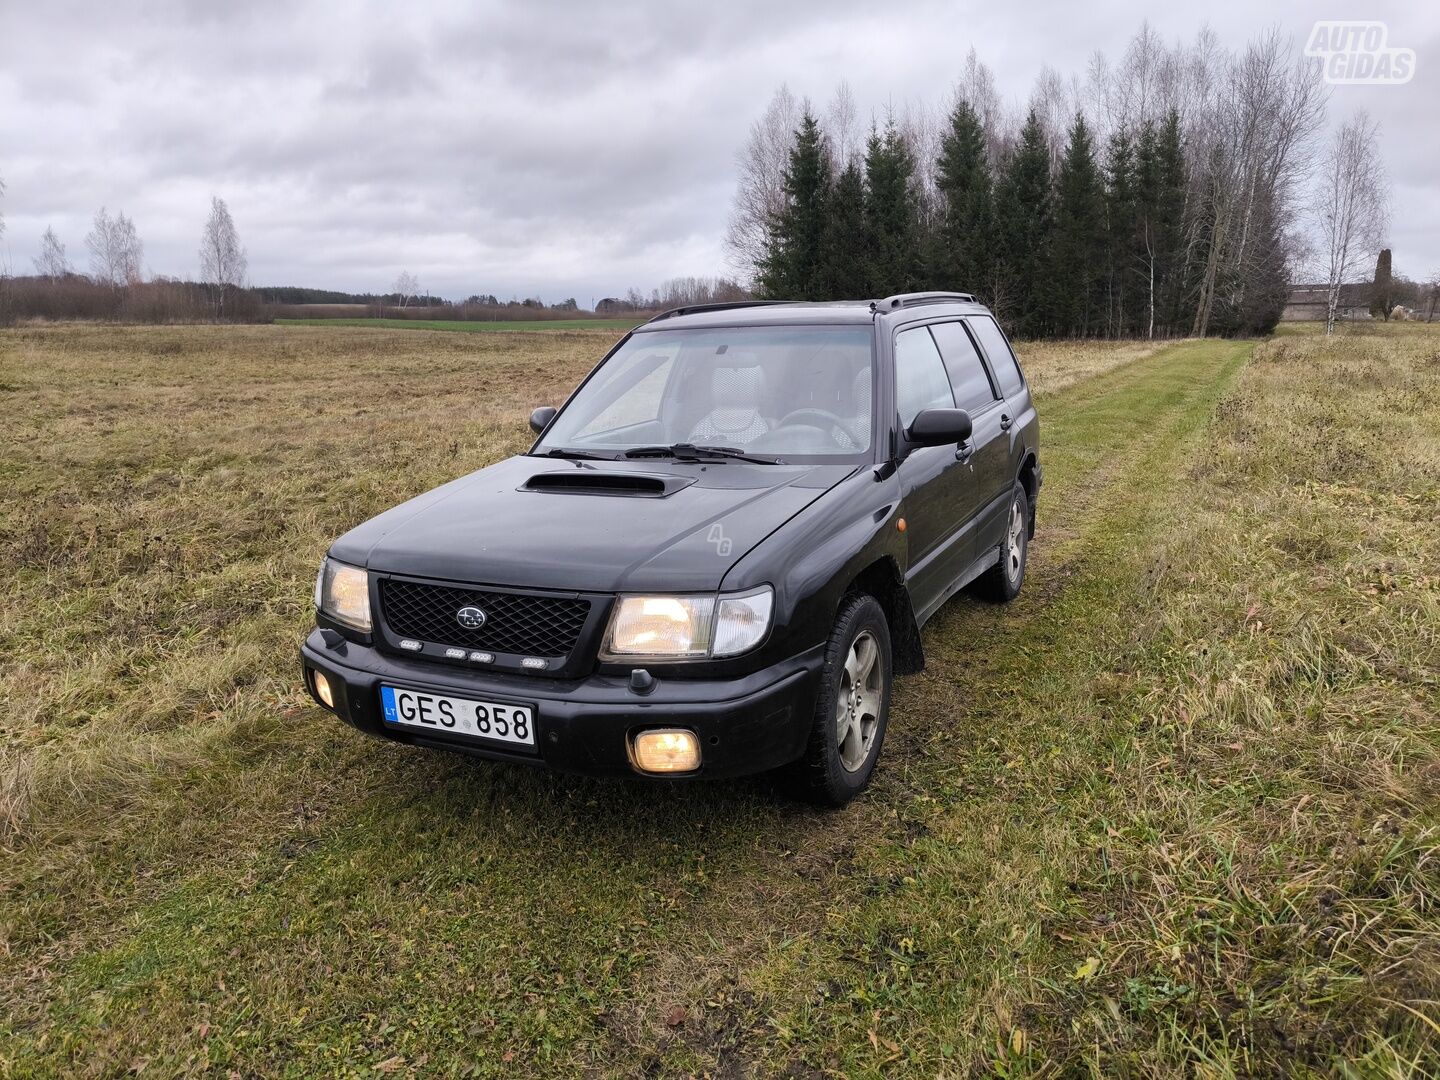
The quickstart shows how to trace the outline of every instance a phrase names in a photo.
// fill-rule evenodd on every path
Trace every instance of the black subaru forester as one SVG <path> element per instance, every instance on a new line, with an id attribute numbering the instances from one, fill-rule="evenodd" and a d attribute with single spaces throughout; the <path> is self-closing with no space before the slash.
<path id="1" fill-rule="evenodd" d="M 992 315 L 967 293 L 920 293 L 871 302 L 723 304 L 675 309 L 634 329 L 611 350 L 560 408 L 538 407 L 529 421 L 540 437 L 529 452 L 474 472 L 389 510 L 340 537 L 323 561 L 316 587 L 317 627 L 302 647 L 305 682 L 317 701 L 362 731 L 392 740 L 587 773 L 721 777 L 784 768 L 802 795 L 843 806 L 867 785 L 883 745 L 893 676 L 922 669 L 921 625 L 964 586 L 992 601 L 1009 601 L 1021 589 L 1041 478 L 1036 411 L 1016 358 Z"/>

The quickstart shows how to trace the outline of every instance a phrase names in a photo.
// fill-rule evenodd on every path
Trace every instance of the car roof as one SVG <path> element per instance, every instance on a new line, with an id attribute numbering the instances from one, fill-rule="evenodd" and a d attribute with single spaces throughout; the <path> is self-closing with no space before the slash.
<path id="1" fill-rule="evenodd" d="M 885 309 L 885 301 L 845 300 L 825 302 L 751 302 L 732 304 L 702 305 L 665 312 L 636 328 L 635 333 L 675 330 L 784 325 L 868 325 L 879 316 L 895 322 L 900 315 L 916 318 L 938 315 L 987 314 L 985 306 L 972 301 L 930 301 Z"/>

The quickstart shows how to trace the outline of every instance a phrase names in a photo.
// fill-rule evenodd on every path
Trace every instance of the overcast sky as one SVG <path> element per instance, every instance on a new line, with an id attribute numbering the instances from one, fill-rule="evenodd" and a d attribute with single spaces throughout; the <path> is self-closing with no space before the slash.
<path id="1" fill-rule="evenodd" d="M 29 272 L 44 228 L 53 226 L 79 270 L 89 267 L 83 239 L 101 204 L 135 219 L 150 274 L 195 276 L 199 235 L 212 193 L 226 198 L 249 253 L 252 282 L 383 291 L 407 268 L 432 292 L 457 299 L 476 292 L 590 300 L 671 277 L 725 272 L 722 238 L 734 185 L 736 151 L 779 83 L 825 104 L 840 78 L 848 78 L 865 119 L 890 104 L 944 101 L 972 44 L 996 73 L 1008 105 L 1021 109 L 1042 63 L 1080 74 L 1096 49 L 1117 59 L 1145 16 L 1166 39 L 1191 39 L 1205 22 L 1231 47 L 1276 24 L 1302 44 L 1316 18 L 1385 19 L 1392 44 L 1417 50 L 1417 77 L 1404 87 L 1336 87 L 1329 110 L 1332 122 L 1362 105 L 1383 121 L 1383 148 L 1394 191 L 1391 237 L 1396 272 L 1417 276 L 1440 268 L 1440 7 L 1433 1 L 1338 4 L 1217 0 L 1196 4 L 1038 2 L 1019 4 L 737 1 L 722 5 L 596 3 L 311 3 L 304 0 L 0 1 L 0 173 L 7 230 L 0 252 L 15 272 Z"/>

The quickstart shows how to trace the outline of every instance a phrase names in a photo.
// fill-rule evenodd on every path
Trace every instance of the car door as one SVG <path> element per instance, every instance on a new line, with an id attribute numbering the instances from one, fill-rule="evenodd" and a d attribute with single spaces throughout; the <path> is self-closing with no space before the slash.
<path id="1" fill-rule="evenodd" d="M 1005 491 L 1007 495 L 1028 450 L 1034 449 L 1037 441 L 1038 420 L 1031 393 L 1012 350 L 994 317 L 988 316 L 969 316 L 965 321 L 986 361 L 996 386 L 1003 400 L 1001 421 L 1005 434 Z M 1005 513 L 1003 505 L 998 514 L 1000 528 L 1003 533 Z"/>
<path id="2" fill-rule="evenodd" d="M 897 473 L 901 488 L 901 515 L 905 521 L 908 551 L 907 584 L 918 619 L 922 621 L 954 590 L 950 588 L 974 558 L 973 536 L 965 521 L 973 513 L 974 488 L 971 470 L 958 456 L 956 445 L 916 447 L 901 460 Z M 896 406 L 902 434 L 923 408 L 954 407 L 954 393 L 938 348 L 927 326 L 899 329 L 893 341 Z"/>
<path id="3" fill-rule="evenodd" d="M 1008 432 L 1011 419 L 1006 411 L 998 388 L 972 336 L 959 320 L 931 324 L 931 328 L 946 366 L 957 405 L 969 413 L 973 427 L 971 439 L 961 448 L 965 464 L 972 474 L 973 525 L 975 557 L 1000 544 L 1004 529 L 1008 495 L 1015 476 L 1009 466 Z"/>

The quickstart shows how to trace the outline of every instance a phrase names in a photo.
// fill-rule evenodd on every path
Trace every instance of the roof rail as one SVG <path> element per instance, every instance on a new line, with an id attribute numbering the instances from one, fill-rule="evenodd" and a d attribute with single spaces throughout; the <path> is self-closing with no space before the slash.
<path id="1" fill-rule="evenodd" d="M 647 324 L 673 317 L 712 311 L 718 311 L 790 303 L 794 301 L 774 300 L 746 300 L 738 301 L 710 303 L 681 306 L 664 311 L 647 320 Z"/>
<path id="2" fill-rule="evenodd" d="M 898 294 L 871 303 L 871 310 L 874 312 L 898 310 L 903 308 L 928 304 L 954 302 L 975 303 L 976 299 L 973 294 L 962 292 L 940 291 L 929 291 Z"/>

